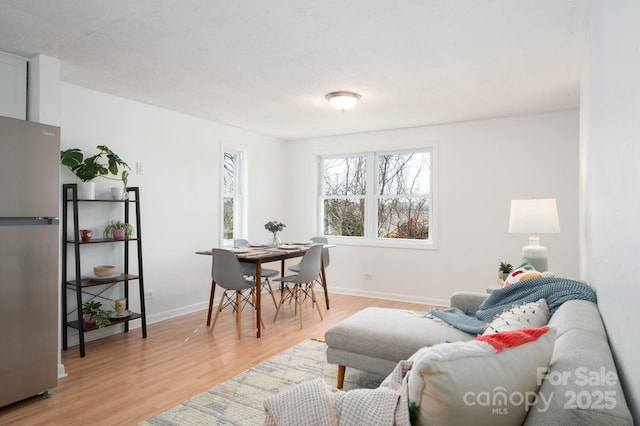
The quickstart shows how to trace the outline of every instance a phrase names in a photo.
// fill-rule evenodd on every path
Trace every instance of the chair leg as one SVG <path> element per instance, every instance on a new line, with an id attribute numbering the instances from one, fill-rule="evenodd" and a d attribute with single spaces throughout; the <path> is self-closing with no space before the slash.
<path id="1" fill-rule="evenodd" d="M 283 303 L 285 295 L 285 287 L 287 286 L 281 286 L 281 293 L 280 302 L 277 304 L 273 322 L 276 322 L 277 318 Z"/>
<path id="2" fill-rule="evenodd" d="M 274 308 L 275 306 L 277 309 L 277 304 L 272 288 L 269 278 L 266 278 L 265 280 L 268 287 L 269 294 L 271 295 L 274 304 Z"/>
<path id="3" fill-rule="evenodd" d="M 314 285 L 313 281 L 310 285 L 310 287 L 312 298 L 312 304 L 315 304 L 317 311 L 318 312 L 321 319 L 322 321 L 323 319 L 323 317 L 319 307 L 319 305 L 317 302 L 316 295 L 314 289 Z"/>
<path id="4" fill-rule="evenodd" d="M 301 302 L 302 304 L 301 295 L 301 286 L 300 284 L 296 284 L 295 288 L 296 294 L 296 308 L 300 309 L 299 310 L 299 313 L 300 329 L 303 329 L 303 312 Z"/>
<path id="5" fill-rule="evenodd" d="M 237 337 L 240 338 L 241 336 L 241 295 L 239 291 L 236 291 L 235 307 L 236 315 L 236 323 Z"/>
<path id="6" fill-rule="evenodd" d="M 211 284 L 210 297 L 208 309 L 208 312 L 206 325 L 209 326 L 211 321 L 212 310 L 215 292 L 215 281 L 212 280 Z"/>
<path id="7" fill-rule="evenodd" d="M 226 293 L 225 291 L 221 296 L 219 304 L 215 314 L 213 322 L 209 330 L 212 333 L 217 321 L 220 312 L 221 312 L 225 297 Z"/>

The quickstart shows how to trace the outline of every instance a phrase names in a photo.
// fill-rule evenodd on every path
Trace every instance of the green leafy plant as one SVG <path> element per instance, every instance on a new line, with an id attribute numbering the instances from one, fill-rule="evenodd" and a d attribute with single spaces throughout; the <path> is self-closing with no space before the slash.
<path id="1" fill-rule="evenodd" d="M 88 321 L 95 321 L 96 326 L 101 328 L 111 323 L 109 317 L 109 313 L 112 311 L 106 311 L 102 309 L 102 302 L 94 300 L 90 300 L 83 303 L 82 308 L 82 313 L 88 316 Z"/>
<path id="2" fill-rule="evenodd" d="M 504 262 L 500 262 L 499 270 L 506 276 L 507 275 L 511 273 L 513 269 L 513 267 L 511 264 Z"/>
<path id="3" fill-rule="evenodd" d="M 134 227 L 130 224 L 119 221 L 111 221 L 105 228 L 103 234 L 105 238 L 111 238 L 114 230 L 121 229 L 125 230 L 125 239 L 129 239 L 133 234 Z"/>
<path id="4" fill-rule="evenodd" d="M 264 225 L 265 229 L 269 231 L 269 232 L 276 233 L 282 231 L 286 225 L 278 221 L 270 221 Z"/>
<path id="5" fill-rule="evenodd" d="M 126 188 L 129 174 L 126 169 L 131 170 L 128 164 L 106 146 L 99 144 L 96 148 L 100 151 L 96 154 L 85 158 L 81 150 L 76 148 L 61 151 L 61 164 L 69 168 L 82 182 L 88 182 L 100 176 L 112 180 L 121 180 Z M 118 179 L 108 176 L 111 175 L 118 176 L 120 167 L 124 168 L 123 169 Z"/>

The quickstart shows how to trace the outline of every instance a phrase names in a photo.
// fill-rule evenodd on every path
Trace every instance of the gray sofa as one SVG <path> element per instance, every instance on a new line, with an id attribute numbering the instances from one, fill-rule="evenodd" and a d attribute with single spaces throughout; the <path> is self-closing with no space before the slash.
<path id="1" fill-rule="evenodd" d="M 537 395 L 544 396 L 546 410 L 530 409 L 524 424 L 531 425 L 633 425 L 633 419 L 629 410 L 619 381 L 604 327 L 596 303 L 580 300 L 571 300 L 561 305 L 550 318 L 549 326 L 558 330 L 548 373 L 541 385 Z M 400 360 L 409 359 L 419 348 L 449 341 L 466 341 L 475 337 L 441 322 L 421 317 L 413 313 L 397 309 L 367 308 L 336 324 L 326 332 L 327 362 L 338 365 L 338 388 L 342 388 L 345 369 L 349 367 L 381 375 L 388 375 Z M 478 309 L 486 294 L 467 293 L 457 292 L 450 299 L 451 306 L 472 312 Z"/>

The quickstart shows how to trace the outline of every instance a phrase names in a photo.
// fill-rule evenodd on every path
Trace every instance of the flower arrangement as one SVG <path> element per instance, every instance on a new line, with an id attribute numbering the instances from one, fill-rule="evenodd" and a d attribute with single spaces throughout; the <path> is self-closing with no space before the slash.
<path id="1" fill-rule="evenodd" d="M 286 225 L 278 221 L 270 221 L 264 225 L 265 229 L 274 234 L 283 230 Z"/>
<path id="2" fill-rule="evenodd" d="M 275 247 L 279 246 L 281 242 L 277 236 L 277 232 L 281 232 L 286 225 L 278 221 L 270 221 L 264 225 L 265 229 L 272 233 L 274 235 L 269 243 L 269 247 Z"/>

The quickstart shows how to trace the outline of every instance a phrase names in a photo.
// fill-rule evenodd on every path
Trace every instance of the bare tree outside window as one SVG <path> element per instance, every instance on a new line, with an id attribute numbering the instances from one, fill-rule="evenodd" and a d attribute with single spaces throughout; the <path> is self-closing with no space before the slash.
<path id="1" fill-rule="evenodd" d="M 407 152 L 371 153 L 363 155 L 340 157 L 326 157 L 321 159 L 323 233 L 327 235 L 387 239 L 429 240 L 431 199 L 431 150 L 425 150 Z M 367 170 L 367 163 L 376 165 L 373 173 Z M 367 216 L 376 224 L 366 225 Z"/>
<path id="2" fill-rule="evenodd" d="M 232 152 L 225 152 L 223 164 L 223 184 L 224 188 L 223 209 L 223 239 L 234 239 L 237 235 L 237 230 L 238 216 L 240 201 L 240 189 L 238 184 L 239 176 L 239 165 L 240 157 L 238 153 Z"/>
<path id="3" fill-rule="evenodd" d="M 429 239 L 430 175 L 431 168 L 429 152 L 411 152 L 413 153 L 389 154 L 377 155 L 378 165 L 377 234 L 379 238 L 418 239 Z"/>
<path id="4" fill-rule="evenodd" d="M 364 236 L 365 224 L 364 198 L 366 194 L 366 157 L 359 156 L 340 158 L 329 158 L 323 159 L 322 164 L 323 175 L 324 217 L 323 231 L 325 235 L 358 236 Z"/>

